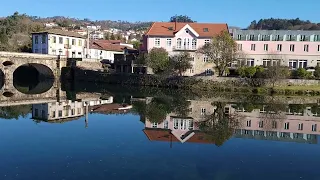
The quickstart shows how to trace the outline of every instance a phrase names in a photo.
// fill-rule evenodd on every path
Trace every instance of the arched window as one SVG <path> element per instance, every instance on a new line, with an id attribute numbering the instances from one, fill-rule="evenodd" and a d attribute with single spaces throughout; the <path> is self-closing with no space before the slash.
<path id="1" fill-rule="evenodd" d="M 176 47 L 177 49 L 181 49 L 182 42 L 181 38 L 178 38 L 177 41 Z"/>
<path id="2" fill-rule="evenodd" d="M 194 39 L 192 41 L 192 49 L 196 49 L 197 45 L 197 41 L 198 40 Z"/>

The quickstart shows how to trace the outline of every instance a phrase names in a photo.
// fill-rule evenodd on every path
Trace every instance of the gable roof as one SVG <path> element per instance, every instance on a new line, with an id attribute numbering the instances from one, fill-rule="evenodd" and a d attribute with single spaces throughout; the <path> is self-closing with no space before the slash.
<path id="1" fill-rule="evenodd" d="M 189 26 L 199 34 L 199 37 L 211 37 L 218 34 L 222 31 L 228 31 L 228 27 L 227 24 L 206 23 L 188 23 L 176 22 L 178 23 L 172 22 L 154 22 L 145 34 L 145 35 L 154 36 L 174 36 L 174 34 L 180 30 L 188 24 Z M 175 29 L 175 25 L 176 23 L 176 27 Z"/>
<path id="2" fill-rule="evenodd" d="M 121 52 L 126 48 L 130 50 L 136 50 L 130 47 L 118 44 L 115 44 L 117 43 L 109 40 L 95 40 L 90 42 L 90 49 L 96 49 L 110 51 L 116 51 Z M 119 42 L 120 44 L 120 41 Z"/>
<path id="3" fill-rule="evenodd" d="M 37 32 L 31 33 L 34 34 L 42 34 L 46 33 L 49 34 L 53 34 L 57 35 L 66 36 L 80 38 L 85 38 L 85 37 L 76 32 L 71 31 L 67 31 L 59 29 L 49 29 L 49 30 Z"/>
<path id="4" fill-rule="evenodd" d="M 147 137 L 150 141 L 155 141 L 176 142 L 180 142 L 180 140 L 179 140 L 172 134 L 170 129 L 165 129 L 149 128 L 145 128 L 143 131 Z M 214 142 L 208 139 L 206 139 L 205 134 L 205 133 L 197 131 L 195 131 L 193 132 L 196 133 L 185 142 L 194 143 L 199 143 L 210 144 L 214 144 Z"/>

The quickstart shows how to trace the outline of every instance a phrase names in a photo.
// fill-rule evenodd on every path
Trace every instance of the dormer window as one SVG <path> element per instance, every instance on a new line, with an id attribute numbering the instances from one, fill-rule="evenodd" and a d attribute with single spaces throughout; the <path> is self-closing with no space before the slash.
<path id="1" fill-rule="evenodd" d="M 168 27 L 169 32 L 170 31 L 173 31 L 173 27 Z"/>
<path id="2" fill-rule="evenodd" d="M 187 30 L 184 31 L 188 34 L 190 32 Z"/>
<path id="3" fill-rule="evenodd" d="M 203 32 L 209 32 L 208 28 L 203 28 Z"/>

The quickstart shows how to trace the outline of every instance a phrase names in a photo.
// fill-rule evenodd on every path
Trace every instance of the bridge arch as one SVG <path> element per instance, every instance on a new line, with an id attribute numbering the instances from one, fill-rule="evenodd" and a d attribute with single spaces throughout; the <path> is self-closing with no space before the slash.
<path id="1" fill-rule="evenodd" d="M 41 94 L 46 92 L 51 89 L 54 83 L 54 78 L 55 78 L 53 70 L 49 67 L 45 65 L 41 64 L 31 63 L 27 63 L 29 64 L 24 64 L 15 69 L 13 73 L 13 86 L 20 92 L 26 94 Z"/>

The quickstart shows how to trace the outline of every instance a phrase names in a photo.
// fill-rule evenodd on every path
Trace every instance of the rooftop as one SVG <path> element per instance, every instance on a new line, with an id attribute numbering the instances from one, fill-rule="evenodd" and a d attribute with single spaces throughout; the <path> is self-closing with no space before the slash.
<path id="1" fill-rule="evenodd" d="M 126 48 L 130 50 L 136 50 L 127 46 L 121 45 L 120 46 L 121 41 L 117 40 L 95 40 L 90 42 L 90 49 L 97 49 L 111 51 L 116 51 L 121 52 Z"/>
<path id="2" fill-rule="evenodd" d="M 46 33 L 49 34 L 53 34 L 57 35 L 66 36 L 80 38 L 85 38 L 85 37 L 76 32 L 70 31 L 66 31 L 59 29 L 49 29 L 49 30 L 37 32 L 31 33 L 34 34 L 42 34 Z"/>
<path id="3" fill-rule="evenodd" d="M 178 23 L 172 22 L 154 22 L 145 34 L 145 35 L 158 36 L 174 36 L 174 34 L 183 28 L 187 24 L 194 30 L 198 33 L 200 37 L 211 37 L 218 34 L 222 31 L 228 31 L 228 27 L 227 24 L 206 23 L 188 23 L 176 22 Z"/>

